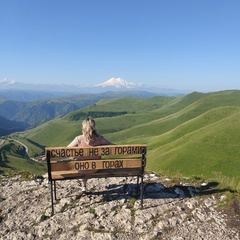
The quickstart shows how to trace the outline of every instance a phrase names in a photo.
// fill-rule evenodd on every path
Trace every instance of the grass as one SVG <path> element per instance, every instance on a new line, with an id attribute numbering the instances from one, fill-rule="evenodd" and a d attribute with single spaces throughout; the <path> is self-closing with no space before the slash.
<path id="1" fill-rule="evenodd" d="M 96 214 L 96 210 L 95 209 L 90 207 L 89 209 L 89 213 L 93 214 L 94 216 Z"/>
<path id="2" fill-rule="evenodd" d="M 26 177 L 24 178 L 29 178 L 33 175 L 37 175 L 42 174 L 46 172 L 46 164 L 42 162 L 40 163 L 35 162 L 30 160 L 31 159 L 25 159 L 23 156 L 23 152 L 19 150 L 19 144 L 14 141 L 10 140 L 11 141 L 6 141 L 5 145 L 1 147 L 1 154 L 0 169 L 0 173 L 6 175 L 13 176 L 20 173 Z"/>

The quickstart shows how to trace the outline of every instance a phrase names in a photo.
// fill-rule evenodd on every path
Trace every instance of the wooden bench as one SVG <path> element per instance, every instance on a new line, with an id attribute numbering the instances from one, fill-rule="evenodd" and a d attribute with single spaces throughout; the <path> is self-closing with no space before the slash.
<path id="1" fill-rule="evenodd" d="M 54 214 L 54 198 L 56 201 L 56 181 L 62 180 L 77 179 L 103 178 L 114 177 L 122 177 L 137 176 L 137 189 L 140 189 L 141 207 L 143 207 L 143 184 L 144 170 L 146 163 L 146 154 L 147 148 L 145 144 L 135 144 L 133 145 L 108 145 L 92 147 L 58 147 L 46 148 L 46 152 L 48 171 L 48 176 L 51 186 L 51 193 L 52 215 Z M 139 177 L 141 180 L 141 184 L 139 188 Z M 75 160 L 80 158 L 84 158 L 84 160 Z"/>

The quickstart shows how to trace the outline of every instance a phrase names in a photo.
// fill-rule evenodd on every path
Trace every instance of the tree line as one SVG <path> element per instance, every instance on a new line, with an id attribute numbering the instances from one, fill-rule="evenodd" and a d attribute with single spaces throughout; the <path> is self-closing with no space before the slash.
<path id="1" fill-rule="evenodd" d="M 90 111 L 88 112 L 83 112 L 73 113 L 70 118 L 71 120 L 76 121 L 81 120 L 79 119 L 84 119 L 90 116 L 94 118 L 111 117 L 113 117 L 126 114 L 129 112 L 123 111 L 118 112 L 108 111 Z"/>

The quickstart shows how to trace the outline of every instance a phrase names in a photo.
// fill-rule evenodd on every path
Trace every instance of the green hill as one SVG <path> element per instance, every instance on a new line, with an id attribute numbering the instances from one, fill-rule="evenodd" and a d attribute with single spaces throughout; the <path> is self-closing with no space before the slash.
<path id="1" fill-rule="evenodd" d="M 28 175 L 37 175 L 42 174 L 46 172 L 46 167 L 44 163 L 42 162 L 37 162 L 33 161 L 28 158 L 26 160 L 25 155 L 25 150 L 22 145 L 11 139 L 4 140 L 4 144 L 0 145 L 0 174 L 11 175 L 20 174 L 20 173 L 27 176 Z"/>
<path id="2" fill-rule="evenodd" d="M 124 91 L 112 92 L 107 92 L 95 94 L 85 94 L 71 95 L 67 96 L 46 98 L 29 101 L 9 100 L 8 98 L 4 99 L 0 99 L 0 116 L 10 120 L 21 122 L 25 124 L 25 129 L 35 127 L 45 122 L 58 117 L 62 117 L 69 113 L 73 111 L 90 105 L 95 103 L 104 98 L 106 99 L 109 98 L 134 97 L 139 97 L 146 98 L 157 95 L 152 93 L 141 91 Z M 34 92 L 25 93 L 26 97 L 30 94 L 31 97 Z M 42 97 L 47 96 L 47 94 L 41 93 L 42 96 Z M 9 98 L 14 97 L 8 93 Z M 36 92 L 36 96 L 41 92 Z M 1 127 L 1 120 L 0 125 Z M 1 90 L 0 93 L 1 96 Z"/>
<path id="3" fill-rule="evenodd" d="M 22 134 L 21 137 L 32 144 L 46 146 L 66 146 L 76 135 L 81 134 L 81 122 L 83 118 L 89 114 L 96 118 L 98 131 L 112 142 L 121 144 L 134 143 L 146 143 L 148 146 L 148 152 L 147 156 L 148 160 L 146 170 L 151 171 L 170 176 L 180 175 L 186 177 L 195 177 L 205 179 L 210 179 L 219 178 L 218 181 L 228 178 L 232 180 L 237 188 L 239 188 L 239 179 L 240 165 L 238 159 L 240 155 L 239 139 L 240 125 L 240 91 L 225 91 L 209 93 L 200 93 L 196 92 L 180 97 L 166 97 L 136 98 L 105 99 L 85 108 L 70 113 L 64 117 L 52 120 Z M 37 147 L 32 154 L 40 154 L 43 150 Z"/>

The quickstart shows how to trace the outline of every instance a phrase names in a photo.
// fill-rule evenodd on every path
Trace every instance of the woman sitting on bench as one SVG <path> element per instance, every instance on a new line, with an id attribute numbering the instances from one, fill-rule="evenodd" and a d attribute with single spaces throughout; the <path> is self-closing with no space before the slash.
<path id="1" fill-rule="evenodd" d="M 87 117 L 82 123 L 82 135 L 76 136 L 73 140 L 68 146 L 68 147 L 91 146 L 112 145 L 114 145 L 112 143 L 102 136 L 98 134 L 96 127 L 95 120 L 91 117 Z M 87 190 L 87 179 L 83 179 L 83 183 L 82 192 L 86 192 Z M 77 160 L 81 160 L 90 159 L 92 158 L 81 157 L 78 157 Z"/>

